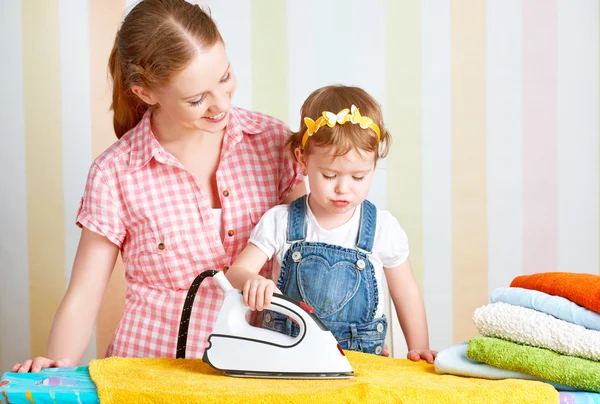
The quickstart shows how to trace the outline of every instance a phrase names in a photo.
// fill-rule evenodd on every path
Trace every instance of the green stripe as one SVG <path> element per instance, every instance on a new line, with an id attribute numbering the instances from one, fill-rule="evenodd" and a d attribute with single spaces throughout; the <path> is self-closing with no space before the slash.
<path id="1" fill-rule="evenodd" d="M 422 113 L 421 76 L 421 1 L 407 0 L 386 0 L 385 6 L 386 24 L 386 96 L 384 108 L 386 127 L 392 136 L 391 148 L 387 160 L 387 207 L 399 221 L 408 235 L 410 247 L 410 258 L 416 279 L 423 291 L 423 215 L 422 138 L 421 117 Z"/>
<path id="2" fill-rule="evenodd" d="M 279 0 L 252 0 L 252 13 L 251 43 L 252 51 L 252 109 L 268 114 L 288 122 L 288 58 L 287 11 L 287 2 Z"/>
<path id="3" fill-rule="evenodd" d="M 35 1 L 35 0 L 22 1 L 23 73 L 26 163 L 29 276 L 30 339 L 31 357 L 46 356 L 46 346 L 54 315 L 64 294 L 66 281 L 65 270 L 63 164 L 61 113 L 60 28 L 58 0 Z"/>

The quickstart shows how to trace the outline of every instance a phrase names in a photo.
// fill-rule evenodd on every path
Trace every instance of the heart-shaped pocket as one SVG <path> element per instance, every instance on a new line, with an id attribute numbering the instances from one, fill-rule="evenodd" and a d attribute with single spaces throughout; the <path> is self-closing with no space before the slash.
<path id="1" fill-rule="evenodd" d="M 304 302 L 305 302 L 314 309 L 316 314 L 321 318 L 327 317 L 341 310 L 354 296 L 359 288 L 361 281 L 361 276 L 354 263 L 350 261 L 340 261 L 331 266 L 324 258 L 317 256 L 309 256 L 301 261 L 297 268 L 297 280 L 300 293 Z"/>

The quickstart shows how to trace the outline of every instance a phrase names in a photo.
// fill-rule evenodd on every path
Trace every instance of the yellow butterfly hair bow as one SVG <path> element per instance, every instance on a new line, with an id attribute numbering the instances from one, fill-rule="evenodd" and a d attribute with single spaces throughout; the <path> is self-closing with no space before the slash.
<path id="1" fill-rule="evenodd" d="M 344 125 L 347 121 L 353 124 L 359 124 L 361 128 L 365 129 L 370 128 L 377 134 L 378 140 L 380 142 L 380 128 L 375 124 L 371 118 L 361 116 L 358 108 L 353 104 L 350 109 L 346 108 L 335 114 L 328 111 L 323 111 L 321 116 L 315 121 L 307 117 L 303 118 L 307 128 L 302 139 L 302 147 L 305 147 L 309 137 L 318 131 L 322 127 L 326 125 L 333 128 L 336 124 Z"/>

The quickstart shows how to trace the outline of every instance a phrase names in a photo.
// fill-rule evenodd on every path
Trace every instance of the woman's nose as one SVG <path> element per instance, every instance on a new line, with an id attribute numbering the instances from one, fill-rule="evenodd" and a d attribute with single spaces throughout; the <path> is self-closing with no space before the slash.
<path id="1" fill-rule="evenodd" d="M 225 91 L 220 91 L 215 93 L 213 100 L 213 109 L 218 111 L 219 112 L 224 112 L 228 110 L 230 106 L 230 98 L 229 94 Z"/>

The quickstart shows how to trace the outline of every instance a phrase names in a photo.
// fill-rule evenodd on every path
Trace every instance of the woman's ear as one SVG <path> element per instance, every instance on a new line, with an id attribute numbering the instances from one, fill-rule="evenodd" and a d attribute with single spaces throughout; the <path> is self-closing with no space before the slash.
<path id="1" fill-rule="evenodd" d="M 149 105 L 154 105 L 158 102 L 153 92 L 147 90 L 140 86 L 135 85 L 131 87 L 131 91 L 145 103 Z"/>
<path id="2" fill-rule="evenodd" d="M 307 157 L 304 152 L 304 149 L 297 147 L 294 152 L 295 157 L 298 162 L 300 166 L 301 171 L 306 177 L 307 173 Z"/>

